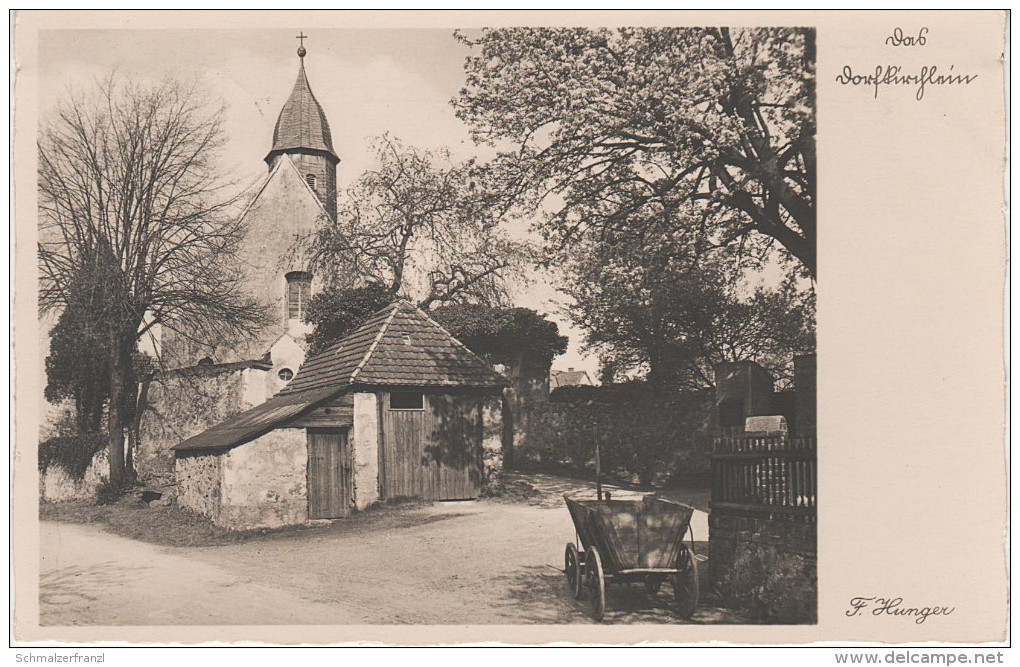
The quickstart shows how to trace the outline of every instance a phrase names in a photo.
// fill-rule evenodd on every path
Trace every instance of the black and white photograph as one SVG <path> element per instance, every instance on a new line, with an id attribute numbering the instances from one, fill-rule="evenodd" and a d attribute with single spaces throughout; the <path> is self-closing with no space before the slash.
<path id="1" fill-rule="evenodd" d="M 34 212 L 19 202 L 18 227 L 31 225 L 34 323 L 31 375 L 38 433 L 34 440 L 38 531 L 37 634 L 58 639 L 98 627 L 107 641 L 132 628 L 215 628 L 235 626 L 392 626 L 382 642 L 404 644 L 399 626 L 556 626 L 638 626 L 702 628 L 700 641 L 741 628 L 780 626 L 792 637 L 809 637 L 821 620 L 819 574 L 835 576 L 853 541 L 828 565 L 818 535 L 837 535 L 846 519 L 845 492 L 866 477 L 819 475 L 833 445 L 844 458 L 857 435 L 840 430 L 830 443 L 819 403 L 868 428 L 869 415 L 827 393 L 826 353 L 845 365 L 855 340 L 830 334 L 819 355 L 818 312 L 856 306 L 846 295 L 849 242 L 821 253 L 819 237 L 842 238 L 849 228 L 818 225 L 830 200 L 844 217 L 847 199 L 819 197 L 819 182 L 843 179 L 843 162 L 819 151 L 820 26 L 810 13 L 773 20 L 701 20 L 672 12 L 655 21 L 508 20 L 484 12 L 446 25 L 356 25 L 281 11 L 203 23 L 203 12 L 191 12 L 192 27 L 153 27 L 146 16 L 128 12 L 96 25 L 49 27 L 37 11 L 32 59 Z M 823 80 L 860 104 L 936 105 L 966 84 L 929 78 L 925 95 L 862 86 L 830 61 Z M 885 609 L 927 629 L 965 611 L 934 588 L 930 600 L 907 598 Z M 827 608 L 849 625 L 897 592 L 884 584 Z M 898 371 L 861 357 L 857 368 L 878 385 Z M 898 414 L 921 423 L 940 415 L 914 412 L 910 395 Z"/>

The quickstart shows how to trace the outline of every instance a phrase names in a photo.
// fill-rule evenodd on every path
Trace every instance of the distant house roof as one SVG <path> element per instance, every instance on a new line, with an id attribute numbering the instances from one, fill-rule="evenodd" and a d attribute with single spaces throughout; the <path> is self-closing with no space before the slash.
<path id="1" fill-rule="evenodd" d="M 575 371 L 571 368 L 566 371 L 553 371 L 550 375 L 550 389 L 567 386 L 590 386 L 594 384 L 587 372 L 583 370 L 579 371 Z"/>
<path id="2" fill-rule="evenodd" d="M 178 451 L 231 448 L 258 437 L 296 418 L 306 411 L 354 386 L 462 387 L 492 389 L 508 386 L 509 382 L 420 310 L 402 299 L 372 315 L 356 330 L 325 350 L 307 358 L 295 378 L 281 393 L 262 404 L 212 427 L 174 447 Z"/>

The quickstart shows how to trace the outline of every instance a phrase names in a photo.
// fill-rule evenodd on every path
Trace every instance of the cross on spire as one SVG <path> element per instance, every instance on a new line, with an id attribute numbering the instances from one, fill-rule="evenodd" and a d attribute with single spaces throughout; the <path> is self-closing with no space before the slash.
<path id="1" fill-rule="evenodd" d="M 309 37 L 303 34 L 303 31 L 299 31 L 299 35 L 295 37 L 300 40 L 300 45 L 298 50 L 298 54 L 301 59 L 306 55 L 306 51 L 303 45 L 303 40 Z"/>

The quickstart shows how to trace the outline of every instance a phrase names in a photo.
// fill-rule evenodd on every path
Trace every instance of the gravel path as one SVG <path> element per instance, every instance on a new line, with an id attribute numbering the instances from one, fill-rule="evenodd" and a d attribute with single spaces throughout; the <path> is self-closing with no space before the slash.
<path id="1" fill-rule="evenodd" d="M 106 533 L 96 526 L 43 522 L 40 601 L 43 625 L 368 624 L 449 624 L 592 623 L 585 603 L 569 598 L 561 570 L 564 544 L 573 537 L 573 527 L 559 493 L 583 487 L 578 483 L 549 476 L 529 476 L 541 495 L 515 503 L 487 500 L 385 508 L 369 521 L 336 523 L 299 533 L 267 535 L 247 542 L 223 546 L 176 548 L 156 546 Z M 669 610 L 669 587 L 650 601 L 638 586 L 608 589 L 606 623 L 678 623 Z M 740 622 L 731 612 L 703 604 L 692 621 L 696 623 Z M 707 515 L 698 510 L 693 521 L 698 553 L 707 555 Z"/>

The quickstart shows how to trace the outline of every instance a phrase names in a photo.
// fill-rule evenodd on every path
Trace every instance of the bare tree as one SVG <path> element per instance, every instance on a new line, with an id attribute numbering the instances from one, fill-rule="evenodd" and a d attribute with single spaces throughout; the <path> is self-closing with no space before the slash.
<path id="1" fill-rule="evenodd" d="M 407 295 L 425 309 L 433 304 L 468 299 L 492 304 L 506 301 L 506 280 L 522 266 L 528 253 L 527 245 L 512 240 L 500 229 L 500 212 L 482 184 L 485 175 L 470 161 L 454 165 L 443 150 L 432 156 L 386 135 L 376 139 L 375 148 L 380 167 L 364 173 L 346 194 L 339 207 L 336 221 L 323 228 L 317 240 L 317 262 L 335 276 L 356 276 L 386 286 L 391 293 Z"/>
<path id="2" fill-rule="evenodd" d="M 38 178 L 40 225 L 41 308 L 60 311 L 71 304 L 76 283 L 90 276 L 101 276 L 103 306 L 98 324 L 107 340 L 110 401 L 108 413 L 110 481 L 119 485 L 126 480 L 124 430 L 132 425 L 138 389 L 131 363 L 139 338 L 157 324 L 206 341 L 260 328 L 265 315 L 244 289 L 241 274 L 233 258 L 242 230 L 231 214 L 233 199 L 225 194 L 229 185 L 217 174 L 216 158 L 222 143 L 221 108 L 209 107 L 194 90 L 174 81 L 140 85 L 112 75 L 87 92 L 69 95 L 40 129 Z"/>

